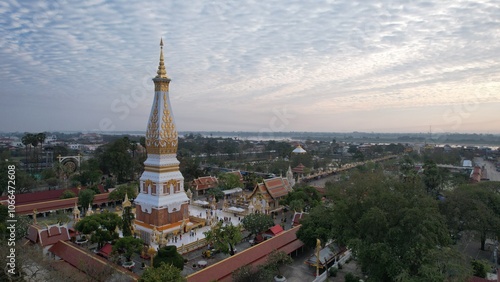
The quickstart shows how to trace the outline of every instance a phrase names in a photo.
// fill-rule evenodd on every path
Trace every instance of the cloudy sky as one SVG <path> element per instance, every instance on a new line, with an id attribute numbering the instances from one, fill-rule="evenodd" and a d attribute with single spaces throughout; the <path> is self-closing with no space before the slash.
<path id="1" fill-rule="evenodd" d="M 110 131 L 145 130 L 153 98 L 153 82 L 159 59 L 159 39 L 163 37 L 167 72 L 171 80 L 170 95 L 178 131 L 307 131 L 428 132 L 431 125 L 433 131 L 491 133 L 500 133 L 500 2 L 496 0 L 472 1 L 358 1 L 344 0 L 322 1 L 193 1 L 7 1 L 0 3 L 0 131 Z"/>

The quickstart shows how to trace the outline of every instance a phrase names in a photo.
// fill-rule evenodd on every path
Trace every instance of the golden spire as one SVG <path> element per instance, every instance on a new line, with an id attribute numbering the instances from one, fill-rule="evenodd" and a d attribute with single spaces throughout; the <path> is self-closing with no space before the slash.
<path id="1" fill-rule="evenodd" d="M 155 86 L 155 96 L 146 134 L 146 149 L 148 154 L 174 154 L 177 152 L 178 142 L 178 134 L 175 127 L 175 123 L 172 114 L 168 95 L 170 79 L 166 75 L 163 56 L 163 42 L 161 38 L 160 44 L 161 48 L 160 57 L 160 61 L 158 69 L 158 75 L 153 79 Z"/>
<path id="2" fill-rule="evenodd" d="M 126 193 L 125 198 L 122 204 L 123 209 L 124 208 L 132 206 L 131 205 L 131 203 L 128 198 L 128 193 Z"/>
<path id="3" fill-rule="evenodd" d="M 163 42 L 161 38 L 160 44 L 161 48 L 160 55 L 160 60 L 159 64 L 156 78 L 167 78 L 166 69 L 165 69 L 163 53 Z"/>

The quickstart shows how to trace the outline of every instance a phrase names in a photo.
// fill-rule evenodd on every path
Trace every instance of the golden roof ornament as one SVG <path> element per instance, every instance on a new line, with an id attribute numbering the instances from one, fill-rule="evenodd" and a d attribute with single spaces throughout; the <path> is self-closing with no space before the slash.
<path id="1" fill-rule="evenodd" d="M 160 60 L 159 64 L 156 78 L 167 78 L 166 69 L 164 64 L 163 47 L 163 43 L 162 38 L 160 42 L 161 49 L 160 56 Z"/>
<path id="2" fill-rule="evenodd" d="M 73 215 L 80 215 L 80 210 L 78 208 L 77 203 L 75 200 L 75 205 L 73 209 Z"/>
<path id="3" fill-rule="evenodd" d="M 88 212 L 87 210 L 87 215 L 93 215 L 94 213 L 92 209 L 92 207 L 90 203 L 89 202 Z"/>
<path id="4" fill-rule="evenodd" d="M 125 196 L 124 200 L 122 204 L 123 209 L 124 208 L 129 207 L 131 207 L 131 203 L 128 198 L 128 193 L 126 193 Z"/>

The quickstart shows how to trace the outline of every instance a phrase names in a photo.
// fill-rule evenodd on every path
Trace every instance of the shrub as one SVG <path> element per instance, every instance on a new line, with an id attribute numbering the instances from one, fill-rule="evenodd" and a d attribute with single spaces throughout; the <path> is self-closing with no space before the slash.
<path id="1" fill-rule="evenodd" d="M 331 267 L 329 270 L 329 275 L 332 277 L 336 277 L 338 272 L 338 268 L 336 267 Z"/>
<path id="2" fill-rule="evenodd" d="M 162 262 L 169 264 L 171 264 L 181 270 L 183 270 L 184 264 L 184 258 L 177 251 L 177 247 L 172 245 L 169 245 L 164 247 L 160 249 L 159 250 L 153 261 L 154 267 L 158 267 L 160 266 Z"/>
<path id="3" fill-rule="evenodd" d="M 345 276 L 345 282 L 359 282 L 360 278 L 359 277 L 354 275 L 351 273 L 347 273 Z"/>
<path id="4" fill-rule="evenodd" d="M 491 268 L 488 262 L 484 260 L 472 260 L 471 263 L 473 270 L 473 275 L 478 277 L 485 278 L 486 278 L 487 274 L 491 269 Z"/>

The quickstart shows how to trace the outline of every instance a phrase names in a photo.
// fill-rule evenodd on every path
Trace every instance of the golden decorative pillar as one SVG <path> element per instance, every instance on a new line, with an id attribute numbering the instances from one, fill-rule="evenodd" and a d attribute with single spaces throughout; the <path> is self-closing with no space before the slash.
<path id="1" fill-rule="evenodd" d="M 36 224 L 37 224 L 37 209 L 33 209 L 33 223 Z"/>
<path id="2" fill-rule="evenodd" d="M 79 221 L 80 219 L 80 215 L 81 213 L 79 209 L 78 208 L 76 200 L 75 202 L 75 206 L 74 206 L 72 214 L 73 214 L 73 218 L 75 223 Z"/>
<path id="3" fill-rule="evenodd" d="M 316 246 L 316 252 L 315 254 L 317 259 L 316 268 L 316 277 L 320 276 L 319 275 L 320 261 L 320 257 L 321 243 L 320 239 L 317 239 Z"/>
<path id="4" fill-rule="evenodd" d="M 90 203 L 89 204 L 87 214 L 88 215 L 93 215 L 94 213 L 92 209 L 92 207 Z"/>
<path id="5" fill-rule="evenodd" d="M 155 254 L 156 256 L 157 251 L 151 246 L 150 246 L 147 252 L 150 257 L 150 266 L 153 267 L 154 259 Z"/>

